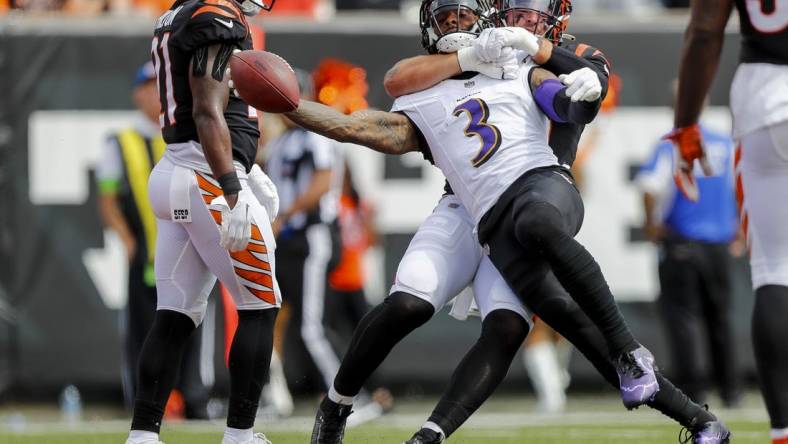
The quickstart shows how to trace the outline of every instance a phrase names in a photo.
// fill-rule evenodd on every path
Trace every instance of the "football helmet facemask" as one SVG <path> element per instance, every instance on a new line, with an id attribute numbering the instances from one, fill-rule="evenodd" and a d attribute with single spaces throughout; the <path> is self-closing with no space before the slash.
<path id="1" fill-rule="evenodd" d="M 420 25 L 422 37 L 422 45 L 428 53 L 451 53 L 465 47 L 469 47 L 483 29 L 494 27 L 490 15 L 492 8 L 488 0 L 423 0 L 420 11 Z"/>
<path id="2" fill-rule="evenodd" d="M 243 14 L 249 17 L 255 16 L 262 10 L 270 11 L 273 7 L 275 0 L 266 1 L 262 0 L 238 0 L 240 5 L 241 10 Z"/>
<path id="3" fill-rule="evenodd" d="M 524 28 L 537 35 L 542 36 L 556 44 L 560 43 L 564 31 L 567 27 L 572 9 L 572 0 L 496 0 L 495 22 L 497 26 L 516 26 Z"/>

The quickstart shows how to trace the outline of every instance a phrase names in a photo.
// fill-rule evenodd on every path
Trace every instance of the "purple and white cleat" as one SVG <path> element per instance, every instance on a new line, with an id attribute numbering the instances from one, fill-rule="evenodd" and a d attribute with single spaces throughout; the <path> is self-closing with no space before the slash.
<path id="1" fill-rule="evenodd" d="M 703 424 L 693 432 L 688 432 L 683 440 L 679 441 L 683 444 L 730 444 L 731 432 L 719 419 L 714 421 L 710 421 Z"/>
<path id="2" fill-rule="evenodd" d="M 653 399 L 655 395 L 659 390 L 659 386 L 655 374 L 654 357 L 651 352 L 641 345 L 637 348 L 627 353 L 622 354 L 617 360 L 615 364 L 617 374 L 619 378 L 622 400 L 626 408 L 630 410 L 635 408 Z"/>

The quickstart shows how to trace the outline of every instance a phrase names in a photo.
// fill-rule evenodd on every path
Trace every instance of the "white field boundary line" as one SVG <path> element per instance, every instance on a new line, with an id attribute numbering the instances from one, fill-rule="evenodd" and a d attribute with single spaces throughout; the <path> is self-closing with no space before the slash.
<path id="1" fill-rule="evenodd" d="M 656 412 L 639 410 L 635 412 L 569 412 L 562 415 L 549 415 L 517 412 L 513 413 L 476 413 L 461 429 L 466 431 L 470 429 L 483 430 L 509 428 L 564 426 L 610 426 L 627 430 L 633 425 L 650 425 L 673 424 L 672 420 Z M 58 422 L 42 423 L 20 423 L 14 424 L 0 423 L 0 433 L 31 435 L 56 432 L 65 433 L 114 433 L 127 430 L 130 420 L 102 420 L 76 423 L 62 423 Z M 259 419 L 255 427 L 261 431 L 298 432 L 309 432 L 312 428 L 313 416 L 296 416 L 272 421 Z M 427 411 L 413 414 L 394 413 L 388 414 L 370 423 L 380 427 L 415 429 L 425 421 L 428 415 Z M 188 432 L 220 432 L 224 427 L 224 420 L 212 421 L 188 421 L 165 424 L 165 427 Z M 768 418 L 765 410 L 757 408 L 721 411 L 720 416 L 724 421 L 766 422 Z"/>

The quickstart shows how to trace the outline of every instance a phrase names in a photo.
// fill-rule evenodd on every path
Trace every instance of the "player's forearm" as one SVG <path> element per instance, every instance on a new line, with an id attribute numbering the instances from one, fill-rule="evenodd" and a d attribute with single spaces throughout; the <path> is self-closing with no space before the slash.
<path id="1" fill-rule="evenodd" d="M 204 152 L 206 159 L 214 177 L 218 179 L 224 175 L 235 171 L 233 163 L 231 138 L 229 130 L 223 116 L 217 112 L 195 112 L 193 116 L 202 148 Z"/>
<path id="2" fill-rule="evenodd" d="M 599 79 L 602 89 L 602 93 L 599 99 L 600 103 L 604 98 L 607 91 L 609 78 L 604 65 L 600 62 L 595 63 L 568 50 L 560 47 L 555 47 L 551 52 L 548 60 L 541 64 L 542 68 L 548 70 L 558 76 L 564 74 L 569 74 L 577 70 L 584 68 L 588 68 L 594 71 Z"/>
<path id="3" fill-rule="evenodd" d="M 387 72 L 384 78 L 384 87 L 387 93 L 393 98 L 427 89 L 442 81 L 461 73 L 456 53 L 440 54 L 417 56 L 399 61 Z"/>
<path id="4" fill-rule="evenodd" d="M 679 82 L 674 119 L 674 127 L 679 128 L 697 123 L 705 100 L 718 68 L 723 41 L 723 30 L 715 31 L 696 29 L 691 26 L 687 31 L 679 71 Z"/>
<path id="5" fill-rule="evenodd" d="M 691 14 L 690 23 L 686 31 L 679 70 L 679 84 L 676 102 L 674 120 L 674 127 L 679 128 L 697 123 L 700 114 L 705 100 L 717 70 L 724 37 L 724 32 L 733 7 L 733 0 L 692 0 L 691 5 Z"/>
<path id="6" fill-rule="evenodd" d="M 375 112 L 364 110 L 348 116 L 330 107 L 311 101 L 302 100 L 296 110 L 284 114 L 291 120 L 304 128 L 324 136 L 341 142 L 358 144 L 385 154 L 401 154 L 407 151 L 406 141 L 402 134 L 383 115 L 378 119 L 370 118 L 370 114 Z"/>
<path id="7" fill-rule="evenodd" d="M 540 109 L 554 122 L 563 123 L 588 124 L 595 118 L 600 108 L 601 102 L 598 100 L 593 102 L 579 101 L 573 102 L 566 94 L 567 87 L 558 80 L 553 73 L 546 70 L 537 68 L 531 71 L 529 79 L 535 100 Z"/>

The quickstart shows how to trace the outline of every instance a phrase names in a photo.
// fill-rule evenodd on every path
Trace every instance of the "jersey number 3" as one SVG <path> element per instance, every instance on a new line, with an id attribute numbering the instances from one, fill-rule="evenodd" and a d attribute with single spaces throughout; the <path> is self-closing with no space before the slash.
<path id="1" fill-rule="evenodd" d="M 486 103 L 482 99 L 474 98 L 460 104 L 453 111 L 453 115 L 458 117 L 464 112 L 468 114 L 469 122 L 464 131 L 466 137 L 478 136 L 482 142 L 482 146 L 477 153 L 471 160 L 471 164 L 477 168 L 484 164 L 498 149 L 501 143 L 501 135 L 499 130 L 496 126 L 486 123 L 489 116 L 489 109 Z"/>

